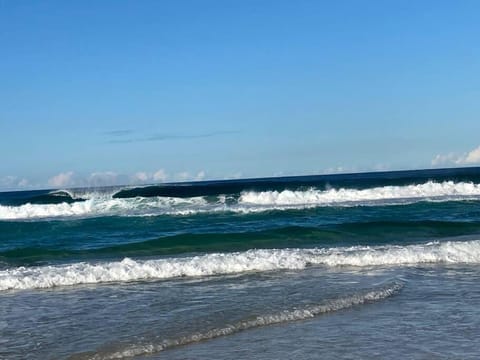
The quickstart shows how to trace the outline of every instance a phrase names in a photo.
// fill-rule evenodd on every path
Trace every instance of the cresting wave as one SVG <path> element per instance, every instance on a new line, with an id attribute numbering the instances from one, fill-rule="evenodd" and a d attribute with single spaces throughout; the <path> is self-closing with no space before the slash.
<path id="1" fill-rule="evenodd" d="M 58 204 L 26 204 L 19 206 L 4 206 L 0 205 L 0 220 L 40 219 L 45 218 L 84 217 L 101 216 L 121 216 L 150 215 L 161 214 L 184 215 L 194 212 L 207 203 L 203 198 L 147 198 L 115 199 L 103 197 L 93 197 L 84 201 L 79 201 L 71 203 L 66 202 Z"/>
<path id="2" fill-rule="evenodd" d="M 465 182 L 457 183 L 450 181 L 439 183 L 430 181 L 423 184 L 416 185 L 396 186 L 388 186 L 357 190 L 355 189 L 330 189 L 325 191 L 321 191 L 313 189 L 306 191 L 286 191 L 247 192 L 242 194 L 238 202 L 242 203 L 260 205 L 306 205 L 329 204 L 356 202 L 367 202 L 383 200 L 396 200 L 403 199 L 407 200 L 416 199 L 424 199 L 444 197 L 450 199 L 454 197 L 469 196 L 480 196 L 480 184 L 466 183 Z"/>
<path id="3" fill-rule="evenodd" d="M 177 338 L 162 340 L 157 343 L 138 344 L 129 346 L 109 352 L 105 351 L 100 351 L 96 353 L 87 353 L 81 354 L 71 357 L 71 359 L 86 359 L 97 360 L 118 359 L 137 356 L 153 354 L 173 348 L 198 342 L 205 341 L 251 329 L 266 326 L 310 319 L 323 314 L 334 312 L 360 305 L 376 302 L 391 297 L 400 291 L 404 286 L 403 282 L 397 281 L 392 282 L 371 290 L 325 301 L 321 303 L 302 307 L 285 310 L 275 313 L 263 315 L 259 315 L 252 318 L 239 321 L 235 323 L 201 332 Z"/>
<path id="4" fill-rule="evenodd" d="M 151 260 L 134 260 L 127 258 L 121 261 L 97 263 L 77 263 L 69 265 L 13 268 L 0 271 L 0 291 L 23 289 L 52 288 L 59 286 L 135 281 L 151 279 L 169 279 L 181 277 L 193 277 L 234 274 L 288 269 L 297 270 L 316 265 L 333 267 L 340 266 L 350 266 L 357 267 L 413 265 L 428 263 L 480 263 L 480 240 L 437 242 L 417 245 L 399 246 L 392 245 L 371 247 L 367 246 L 358 246 L 341 248 L 281 249 L 249 250 L 244 252 L 207 254 L 199 256 L 180 258 L 170 258 Z"/>
<path id="5" fill-rule="evenodd" d="M 402 204 L 420 201 L 448 201 L 453 200 L 480 199 L 480 184 L 461 182 L 446 181 L 441 183 L 430 181 L 422 184 L 401 186 L 387 186 L 364 189 L 350 189 L 344 188 L 323 190 L 313 189 L 301 191 L 287 190 L 279 191 L 245 192 L 227 197 L 223 196 L 216 196 L 213 200 L 206 197 L 178 198 L 172 197 L 158 197 L 112 198 L 112 194 L 107 195 L 103 194 L 96 196 L 90 193 L 88 199 L 82 201 L 64 202 L 57 204 L 33 204 L 29 203 L 18 206 L 0 205 L 0 220 L 17 220 L 51 218 L 114 216 L 188 215 L 209 212 L 225 212 L 252 213 L 273 210 L 299 209 L 326 206 L 348 206 L 369 205 Z"/>

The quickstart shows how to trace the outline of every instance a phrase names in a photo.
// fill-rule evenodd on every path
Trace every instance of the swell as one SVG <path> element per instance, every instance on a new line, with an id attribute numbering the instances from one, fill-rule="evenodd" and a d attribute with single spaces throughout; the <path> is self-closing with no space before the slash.
<path id="1" fill-rule="evenodd" d="M 158 256 L 191 253 L 197 253 L 245 251 L 253 248 L 257 249 L 320 246 L 378 245 L 382 244 L 397 243 L 404 245 L 424 240 L 480 234 L 480 222 L 442 221 L 426 221 L 376 221 L 338 224 L 315 227 L 290 226 L 258 231 L 223 233 L 185 233 L 159 237 L 152 239 L 109 246 L 99 246 L 95 248 L 84 249 L 60 248 L 58 244 L 46 244 L 42 246 L 21 246 L 0 251 L 0 261 L 16 266 L 27 265 L 73 259 L 81 259 L 85 260 L 108 258 Z"/>
<path id="2" fill-rule="evenodd" d="M 475 197 L 480 195 L 480 185 L 472 183 L 445 181 L 447 182 L 434 182 L 430 181 L 425 183 L 412 185 L 398 186 L 385 186 L 363 189 L 332 188 L 322 191 L 315 189 L 311 189 L 303 191 L 293 191 L 287 190 L 280 192 L 276 191 L 256 192 L 246 192 L 242 193 L 238 201 L 243 204 L 250 204 L 260 206 L 299 206 L 338 204 L 362 204 L 366 205 L 371 203 L 375 204 L 382 201 L 391 201 L 401 203 L 407 203 L 420 200 L 436 200 L 441 201 L 466 198 L 470 196 Z"/>
<path id="3" fill-rule="evenodd" d="M 114 198 L 157 197 L 168 197 L 181 198 L 202 197 L 226 195 L 238 195 L 243 192 L 281 192 L 286 190 L 295 191 L 302 191 L 313 188 L 323 191 L 333 188 L 358 189 L 358 190 L 388 186 L 400 186 L 415 185 L 431 181 L 438 182 L 480 182 L 480 167 L 470 168 L 440 169 L 363 173 L 299 176 L 230 180 L 208 181 L 181 183 L 172 183 L 137 187 L 117 186 L 94 188 L 87 188 L 22 191 L 0 192 L 0 205 L 7 206 L 19 206 L 27 204 L 49 204 L 72 203 L 89 199 L 96 196 Z"/>
<path id="4" fill-rule="evenodd" d="M 45 191 L 42 190 L 38 191 L 31 191 L 8 193 L 0 193 L 0 204 L 6 206 L 18 206 L 26 204 L 55 204 L 66 203 L 70 204 L 74 202 L 79 201 L 86 200 L 83 198 L 74 196 L 69 192 L 65 190 L 53 191 Z"/>
<path id="5" fill-rule="evenodd" d="M 153 197 L 111 198 L 111 196 L 95 196 L 87 200 L 70 203 L 64 202 L 57 204 L 26 204 L 19 206 L 8 206 L 0 205 L 0 220 L 16 220 L 111 216 L 155 216 L 164 215 L 179 216 L 212 213 L 223 213 L 228 212 L 244 214 L 263 212 L 269 211 L 296 210 L 319 207 L 340 207 L 402 205 L 425 201 L 445 202 L 451 201 L 480 200 L 480 184 L 447 181 L 439 183 L 430 181 L 422 184 L 399 186 L 386 186 L 364 189 L 331 188 L 324 190 L 315 189 L 274 191 L 270 190 L 261 192 L 247 191 L 243 192 L 236 197 L 219 196 L 214 198 L 204 197 Z"/>
<path id="6" fill-rule="evenodd" d="M 0 192 L 0 205 L 7 206 L 19 206 L 27 204 L 37 204 L 42 205 L 68 203 L 69 204 L 80 201 L 84 201 L 91 198 L 96 197 L 110 198 L 115 192 L 119 190 L 118 187 L 105 187 L 103 188 L 90 188 L 68 189 L 46 190 L 19 191 L 9 192 Z"/>
<path id="7" fill-rule="evenodd" d="M 244 331 L 261 327 L 306 320 L 311 319 L 326 314 L 343 310 L 357 306 L 374 303 L 391 297 L 401 291 L 404 286 L 403 281 L 393 281 L 390 283 L 384 284 L 375 288 L 353 294 L 331 299 L 315 304 L 287 309 L 274 313 L 258 315 L 229 324 L 222 327 L 218 327 L 176 338 L 162 339 L 155 341 L 121 346 L 116 349 L 107 350 L 77 354 L 70 357 L 70 359 L 86 359 L 97 360 L 118 359 L 149 355 L 177 347 L 214 339 L 220 337 L 232 335 Z"/>
<path id="8" fill-rule="evenodd" d="M 340 267 L 371 267 L 416 266 L 420 264 L 480 264 L 480 240 L 450 241 L 408 245 L 358 246 L 325 248 L 259 249 L 230 253 L 215 253 L 196 256 L 178 257 L 144 260 L 126 258 L 121 261 L 93 262 L 82 262 L 65 265 L 12 268 L 0 271 L 0 291 L 13 290 L 52 288 L 62 286 L 75 286 L 79 285 L 152 280 L 165 280 L 179 278 L 215 276 L 257 272 L 288 270 L 301 270 L 311 266 Z"/>
<path id="9" fill-rule="evenodd" d="M 364 189 L 373 187 L 392 186 L 403 186 L 432 181 L 442 182 L 446 181 L 461 182 L 480 182 L 480 168 L 458 168 L 456 169 L 441 169 L 423 170 L 340 174 L 301 176 L 295 176 L 271 178 L 261 178 L 234 180 L 193 182 L 156 185 L 128 188 L 120 190 L 114 194 L 114 198 L 147 197 L 183 197 L 216 196 L 224 194 L 237 194 L 244 192 L 285 191 L 283 190 L 301 191 L 312 187 L 321 190 L 325 190 L 331 187 L 337 187 Z"/>

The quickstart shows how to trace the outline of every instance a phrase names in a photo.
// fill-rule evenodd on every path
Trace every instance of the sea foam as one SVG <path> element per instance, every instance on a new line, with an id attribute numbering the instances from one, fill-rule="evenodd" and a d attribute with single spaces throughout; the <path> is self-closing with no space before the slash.
<path id="1" fill-rule="evenodd" d="M 20 206 L 4 206 L 0 205 L 0 220 L 10 220 L 52 218 L 106 216 L 139 215 L 168 214 L 185 214 L 202 208 L 206 203 L 204 199 L 199 197 L 195 198 L 143 198 L 115 199 L 103 197 L 93 197 L 84 201 L 79 201 L 71 203 L 66 202 L 58 204 L 32 204 L 28 203 Z"/>
<path id="2" fill-rule="evenodd" d="M 81 262 L 67 265 L 12 268 L 0 271 L 0 291 L 22 289 L 50 288 L 60 286 L 136 281 L 151 279 L 157 280 L 184 277 L 194 277 L 235 274 L 289 269 L 300 270 L 310 266 L 324 266 L 333 267 L 342 266 L 361 267 L 384 266 L 405 266 L 421 264 L 452 263 L 480 264 L 480 240 L 463 241 L 434 242 L 425 244 L 402 246 L 387 245 L 383 246 L 359 246 L 339 248 L 287 249 L 258 249 L 232 253 L 217 253 L 181 258 L 168 258 L 148 260 L 135 260 L 128 258 L 119 261 L 92 263 Z"/>
<path id="3" fill-rule="evenodd" d="M 246 213 L 251 213 L 275 210 L 286 210 L 328 206 L 343 206 L 405 204 L 421 201 L 442 201 L 476 199 L 480 199 L 480 184 L 448 181 L 439 183 L 430 181 L 423 184 L 400 186 L 388 186 L 363 189 L 349 189 L 345 188 L 324 190 L 312 189 L 301 191 L 286 190 L 282 191 L 242 192 L 237 200 L 226 202 L 226 196 L 220 196 L 213 202 L 203 197 L 182 198 L 168 197 L 158 197 L 112 198 L 112 195 L 89 193 L 86 200 L 71 203 L 49 204 L 25 204 L 18 206 L 0 206 L 0 220 L 17 220 L 109 216 L 145 216 L 168 215 L 189 215 L 201 213 L 229 212 Z"/>
<path id="4" fill-rule="evenodd" d="M 388 186 L 363 189 L 348 189 L 344 188 L 336 189 L 330 189 L 323 191 L 313 189 L 305 191 L 297 191 L 285 190 L 280 192 L 276 191 L 256 192 L 246 192 L 241 195 L 239 202 L 245 204 L 268 205 L 305 205 L 330 204 L 352 202 L 366 202 L 384 200 L 394 200 L 403 199 L 407 200 L 416 199 L 424 199 L 444 197 L 449 198 L 461 196 L 480 196 L 480 184 L 468 183 L 463 182 L 457 183 L 450 181 L 440 183 L 430 181 L 423 184 L 400 186 Z"/>

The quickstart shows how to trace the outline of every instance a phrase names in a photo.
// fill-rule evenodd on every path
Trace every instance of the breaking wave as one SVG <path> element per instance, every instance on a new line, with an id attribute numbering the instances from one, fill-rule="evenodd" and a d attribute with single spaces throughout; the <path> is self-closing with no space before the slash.
<path id="1" fill-rule="evenodd" d="M 246 192 L 240 195 L 239 203 L 261 205 L 281 205 L 285 206 L 294 205 L 311 205 L 368 202 L 383 200 L 399 200 L 428 199 L 437 198 L 440 200 L 444 199 L 448 200 L 456 197 L 473 196 L 480 196 L 480 184 L 468 183 L 463 182 L 457 183 L 450 181 L 440 183 L 430 181 L 423 184 L 400 186 L 388 186 L 357 190 L 358 189 L 330 189 L 323 191 L 313 189 L 306 191 L 295 191 L 285 190 L 280 192 L 276 191 L 256 192 Z"/>
<path id="2" fill-rule="evenodd" d="M 0 205 L 0 220 L 34 219 L 66 217 L 123 216 L 184 215 L 211 212 L 226 212 L 251 213 L 264 211 L 298 209 L 326 206 L 341 206 L 409 204 L 413 202 L 424 201 L 480 200 L 480 184 L 448 181 L 440 183 L 430 181 L 423 184 L 399 186 L 387 186 L 364 189 L 349 189 L 345 188 L 321 190 L 315 189 L 304 190 L 262 191 L 264 192 L 246 191 L 237 195 L 209 197 L 192 197 L 188 198 L 172 197 L 154 197 L 112 198 L 112 194 L 84 194 L 85 199 L 81 201 L 69 201 L 53 204 L 39 204 L 29 203 L 18 206 L 10 206 Z M 61 198 L 66 196 L 71 200 L 73 195 L 61 191 L 57 197 Z"/>
<path id="3" fill-rule="evenodd" d="M 0 271 L 0 291 L 22 289 L 50 288 L 61 286 L 135 281 L 152 279 L 156 280 L 183 277 L 195 277 L 290 269 L 297 270 L 316 265 L 332 267 L 345 266 L 357 267 L 392 266 L 445 263 L 480 263 L 480 240 L 464 241 L 433 242 L 425 244 L 402 246 L 389 245 L 383 246 L 362 246 L 330 248 L 295 249 L 268 249 L 229 253 L 216 253 L 190 257 L 147 260 L 134 260 L 127 257 L 121 261 L 94 263 L 76 263 L 68 265 L 29 267 L 20 267 Z"/>
<path id="4" fill-rule="evenodd" d="M 177 338 L 161 340 L 158 342 L 130 345 L 124 347 L 113 351 L 100 351 L 96 353 L 87 353 L 81 354 L 71 357 L 73 359 L 83 359 L 100 360 L 128 358 L 137 356 L 153 354 L 173 348 L 194 343 L 213 339 L 234 334 L 243 331 L 260 327 L 310 319 L 321 315 L 346 309 L 356 306 L 375 302 L 383 300 L 392 296 L 399 292 L 405 285 L 398 280 L 373 289 L 338 298 L 327 300 L 317 304 L 289 309 L 270 314 L 260 315 L 220 327 L 207 330 L 203 332 L 199 332 Z"/>
<path id="5" fill-rule="evenodd" d="M 156 215 L 159 214 L 183 215 L 196 212 L 208 203 L 202 198 L 145 198 L 115 199 L 103 197 L 93 197 L 83 201 L 77 201 L 72 203 L 66 202 L 58 204 L 33 204 L 29 203 L 19 206 L 4 206 L 0 205 L 0 220 L 11 220 L 74 217 L 114 216 Z"/>

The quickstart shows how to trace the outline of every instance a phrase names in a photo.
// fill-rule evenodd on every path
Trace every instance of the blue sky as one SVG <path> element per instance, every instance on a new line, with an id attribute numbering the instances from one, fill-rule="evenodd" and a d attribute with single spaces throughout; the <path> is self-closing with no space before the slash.
<path id="1" fill-rule="evenodd" d="M 0 190 L 10 189 L 206 179 L 473 165 L 480 163 L 480 29 L 478 1 L 42 1 L 0 1 Z"/>

